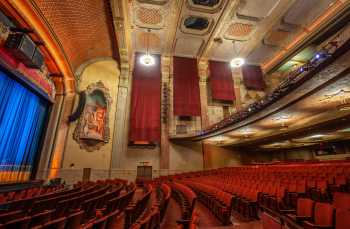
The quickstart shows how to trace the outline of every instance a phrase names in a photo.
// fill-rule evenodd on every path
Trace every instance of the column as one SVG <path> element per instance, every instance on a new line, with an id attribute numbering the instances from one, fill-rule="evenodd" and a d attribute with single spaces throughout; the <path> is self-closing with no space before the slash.
<path id="1" fill-rule="evenodd" d="M 122 168 L 122 164 L 121 164 L 123 156 L 122 155 L 127 152 L 128 141 L 129 121 L 130 99 L 131 86 L 130 77 L 131 73 L 129 68 L 129 64 L 125 63 L 121 67 L 121 72 L 119 81 L 117 99 L 116 106 L 116 111 L 114 129 L 113 143 L 111 161 L 111 169 L 116 168 Z"/>
<path id="2" fill-rule="evenodd" d="M 207 88 L 209 71 L 208 70 L 208 61 L 206 60 L 200 60 L 198 64 L 199 80 L 200 97 L 201 109 L 201 125 L 202 129 L 203 129 L 207 128 L 209 124 L 208 113 L 208 101 Z"/>

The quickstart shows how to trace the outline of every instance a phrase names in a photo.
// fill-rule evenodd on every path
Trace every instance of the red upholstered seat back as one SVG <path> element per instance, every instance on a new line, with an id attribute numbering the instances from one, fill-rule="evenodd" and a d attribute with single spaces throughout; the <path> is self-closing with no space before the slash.
<path id="1" fill-rule="evenodd" d="M 304 198 L 298 198 L 297 203 L 297 216 L 304 216 L 311 217 L 313 215 L 313 211 L 314 201 L 310 199 Z"/>
<path id="2" fill-rule="evenodd" d="M 336 211 L 336 225 L 335 229 L 348 229 L 350 226 L 350 210 L 346 210 L 340 209 Z"/>
<path id="3" fill-rule="evenodd" d="M 336 192 L 335 191 L 334 196 L 333 204 L 336 209 L 349 210 L 350 210 L 350 193 L 346 193 Z"/>
<path id="4" fill-rule="evenodd" d="M 317 202 L 315 205 L 315 213 L 314 220 L 316 225 L 327 226 L 333 225 L 333 219 L 334 209 L 332 205 L 328 203 L 321 203 Z"/>
<path id="5" fill-rule="evenodd" d="M 262 218 L 263 229 L 282 229 L 282 227 L 281 222 L 277 219 L 264 212 L 262 215 L 261 220 Z"/>

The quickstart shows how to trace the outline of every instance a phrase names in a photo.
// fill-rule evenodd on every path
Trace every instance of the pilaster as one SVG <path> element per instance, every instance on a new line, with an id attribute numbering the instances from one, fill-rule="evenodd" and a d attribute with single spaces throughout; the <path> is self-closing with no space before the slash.
<path id="1" fill-rule="evenodd" d="M 209 124 L 208 113 L 208 98 L 207 89 L 209 73 L 208 66 L 208 61 L 206 60 L 201 60 L 198 62 L 199 82 L 200 95 L 201 113 L 201 125 L 202 129 L 203 129 L 207 128 Z"/>
<path id="2" fill-rule="evenodd" d="M 161 80 L 161 132 L 160 155 L 160 169 L 169 169 L 170 164 L 169 157 L 170 157 L 169 152 L 169 136 L 170 104 L 170 85 L 171 57 L 162 57 L 161 66 L 162 79 Z"/>

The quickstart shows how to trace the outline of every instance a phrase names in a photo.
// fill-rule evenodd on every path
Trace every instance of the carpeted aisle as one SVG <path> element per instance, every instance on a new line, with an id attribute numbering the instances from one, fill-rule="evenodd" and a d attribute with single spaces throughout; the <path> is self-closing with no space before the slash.
<path id="1" fill-rule="evenodd" d="M 160 228 L 163 229 L 172 229 L 176 227 L 176 221 L 180 219 L 181 217 L 181 209 L 180 207 L 173 198 L 171 198 L 168 205 L 163 221 Z"/>
<path id="2" fill-rule="evenodd" d="M 198 228 L 202 229 L 203 228 L 213 228 L 222 226 L 221 222 L 212 214 L 208 208 L 199 201 L 197 201 L 195 207 L 195 212 L 199 214 L 199 219 Z"/>

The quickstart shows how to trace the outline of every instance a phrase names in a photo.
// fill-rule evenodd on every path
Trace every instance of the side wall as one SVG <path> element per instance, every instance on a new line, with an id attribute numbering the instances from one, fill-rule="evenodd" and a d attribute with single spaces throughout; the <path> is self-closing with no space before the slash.
<path id="1" fill-rule="evenodd" d="M 81 91 L 86 89 L 90 84 L 100 81 L 108 88 L 112 99 L 109 114 L 109 118 L 110 138 L 109 142 L 102 146 L 99 150 L 91 152 L 81 148 L 79 144 L 73 139 L 73 134 L 78 122 L 78 120 L 70 124 L 63 157 L 63 164 L 59 175 L 68 181 L 82 179 L 82 168 L 89 168 L 102 171 L 103 177 L 110 166 L 113 138 L 113 129 L 115 118 L 116 104 L 118 89 L 118 84 L 120 72 L 117 63 L 113 60 L 101 60 L 90 64 L 85 67 L 81 74 L 78 89 Z M 77 98 L 75 102 L 75 107 L 77 106 L 78 100 Z"/>

